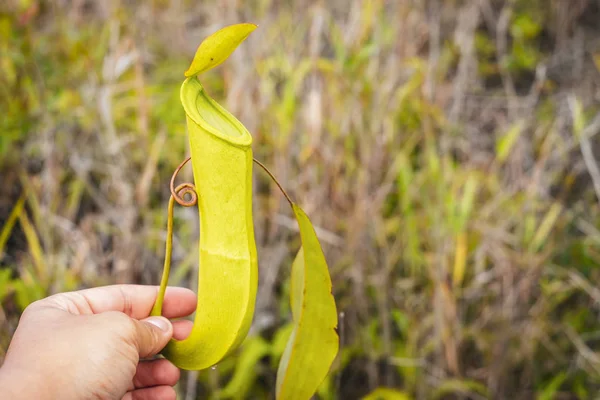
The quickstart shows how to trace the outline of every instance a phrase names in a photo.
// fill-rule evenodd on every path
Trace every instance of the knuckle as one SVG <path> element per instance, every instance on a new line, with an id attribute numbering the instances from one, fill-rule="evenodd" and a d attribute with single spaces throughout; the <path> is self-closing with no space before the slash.
<path id="1" fill-rule="evenodd" d="M 29 314 L 39 308 L 42 300 L 37 300 L 27 305 L 23 311 L 22 316 L 28 315 Z"/>

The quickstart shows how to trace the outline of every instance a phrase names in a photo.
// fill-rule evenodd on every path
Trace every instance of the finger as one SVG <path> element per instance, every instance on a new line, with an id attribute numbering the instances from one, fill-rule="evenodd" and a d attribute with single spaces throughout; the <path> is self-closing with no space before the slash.
<path id="1" fill-rule="evenodd" d="M 97 314 L 109 311 L 117 311 L 122 312 L 133 318 L 140 319 L 148 316 L 156 300 L 158 292 L 158 286 L 131 285 L 113 285 L 54 295 L 41 301 L 75 314 Z M 177 287 L 169 287 L 166 291 L 162 315 L 168 318 L 179 318 L 190 314 L 196 309 L 196 296 L 191 290 Z"/>
<path id="2" fill-rule="evenodd" d="M 99 313 L 107 311 L 120 311 L 136 319 L 144 318 L 148 316 L 156 300 L 158 290 L 158 286 L 128 285 L 115 285 L 79 291 L 86 299 L 94 313 Z M 166 291 L 162 315 L 168 318 L 175 318 L 188 315 L 195 310 L 196 302 L 196 296 L 191 290 L 177 287 L 169 287 Z"/>
<path id="3" fill-rule="evenodd" d="M 191 314 L 196 310 L 197 302 L 197 295 L 191 290 L 185 288 L 175 287 L 168 287 L 166 291 L 162 311 L 162 315 L 168 318 L 179 318 L 187 316 Z M 156 298 L 151 302 L 153 307 Z"/>
<path id="4" fill-rule="evenodd" d="M 133 381 L 133 385 L 136 389 L 155 386 L 165 385 L 174 386 L 178 381 L 180 377 L 180 370 L 168 360 L 164 359 L 156 359 L 158 360 L 144 361 L 139 363 Z"/>
<path id="5" fill-rule="evenodd" d="M 136 345 L 140 358 L 145 358 L 156 355 L 162 349 L 166 346 L 173 333 L 173 327 L 170 321 L 163 317 L 151 317 L 141 321 L 132 319 L 135 328 L 132 333 L 134 336 L 132 342 Z"/>
<path id="6" fill-rule="evenodd" d="M 122 400 L 176 400 L 176 393 L 174 389 L 170 386 L 155 386 L 157 387 L 146 388 L 134 390 L 130 392 L 126 393 Z"/>
<path id="7" fill-rule="evenodd" d="M 182 340 L 187 338 L 190 334 L 193 326 L 193 322 L 188 320 L 179 320 L 177 321 L 172 321 L 173 327 L 173 338 L 177 340 Z"/>

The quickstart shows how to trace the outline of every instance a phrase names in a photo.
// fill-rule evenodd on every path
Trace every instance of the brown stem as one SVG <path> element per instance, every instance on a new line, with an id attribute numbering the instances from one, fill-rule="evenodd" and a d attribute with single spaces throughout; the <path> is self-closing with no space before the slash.
<path id="1" fill-rule="evenodd" d="M 279 188 L 282 193 L 285 197 L 291 206 L 293 207 L 293 202 L 287 193 L 275 177 L 269 170 L 266 166 L 259 161 L 253 157 L 253 161 L 258 165 L 266 172 Z"/>
<path id="2" fill-rule="evenodd" d="M 174 188 L 174 184 L 176 177 L 182 168 L 192 157 L 188 157 L 177 167 L 172 176 L 170 183 L 170 190 L 173 197 L 177 203 L 188 208 L 197 204 L 198 196 L 195 186 L 191 183 L 183 183 Z M 190 200 L 185 200 L 184 197 L 187 193 L 191 196 Z"/>

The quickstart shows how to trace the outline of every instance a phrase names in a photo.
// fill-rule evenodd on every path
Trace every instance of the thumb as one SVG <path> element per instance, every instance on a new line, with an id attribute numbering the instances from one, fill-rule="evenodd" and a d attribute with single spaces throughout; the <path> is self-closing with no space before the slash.
<path id="1" fill-rule="evenodd" d="M 173 327 L 170 321 L 163 317 L 153 316 L 140 321 L 134 320 L 135 324 L 135 332 L 137 347 L 140 358 L 146 358 L 157 354 L 164 348 L 173 335 Z"/>

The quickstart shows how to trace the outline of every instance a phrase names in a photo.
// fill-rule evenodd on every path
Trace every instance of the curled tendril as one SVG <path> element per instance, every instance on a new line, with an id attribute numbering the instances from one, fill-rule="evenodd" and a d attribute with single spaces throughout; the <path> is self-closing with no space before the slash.
<path id="1" fill-rule="evenodd" d="M 188 157 L 177 167 L 172 176 L 170 183 L 170 188 L 171 194 L 176 202 L 180 205 L 187 207 L 193 206 L 197 204 L 198 197 L 195 186 L 191 183 L 183 183 L 175 187 L 175 181 L 176 177 L 182 168 L 192 157 Z M 186 195 L 189 195 L 191 199 L 187 200 L 183 197 Z"/>
<path id="2" fill-rule="evenodd" d="M 188 157 L 177 167 L 172 176 L 170 183 L 170 191 L 175 201 L 180 205 L 187 207 L 193 206 L 197 204 L 198 196 L 195 186 L 191 183 L 183 183 L 175 187 L 175 180 L 178 174 L 185 164 L 192 158 Z M 253 158 L 254 163 L 261 167 L 272 179 L 276 184 L 291 206 L 293 203 L 290 197 L 267 167 L 255 158 Z M 184 196 L 190 194 L 190 199 L 186 200 Z"/>

